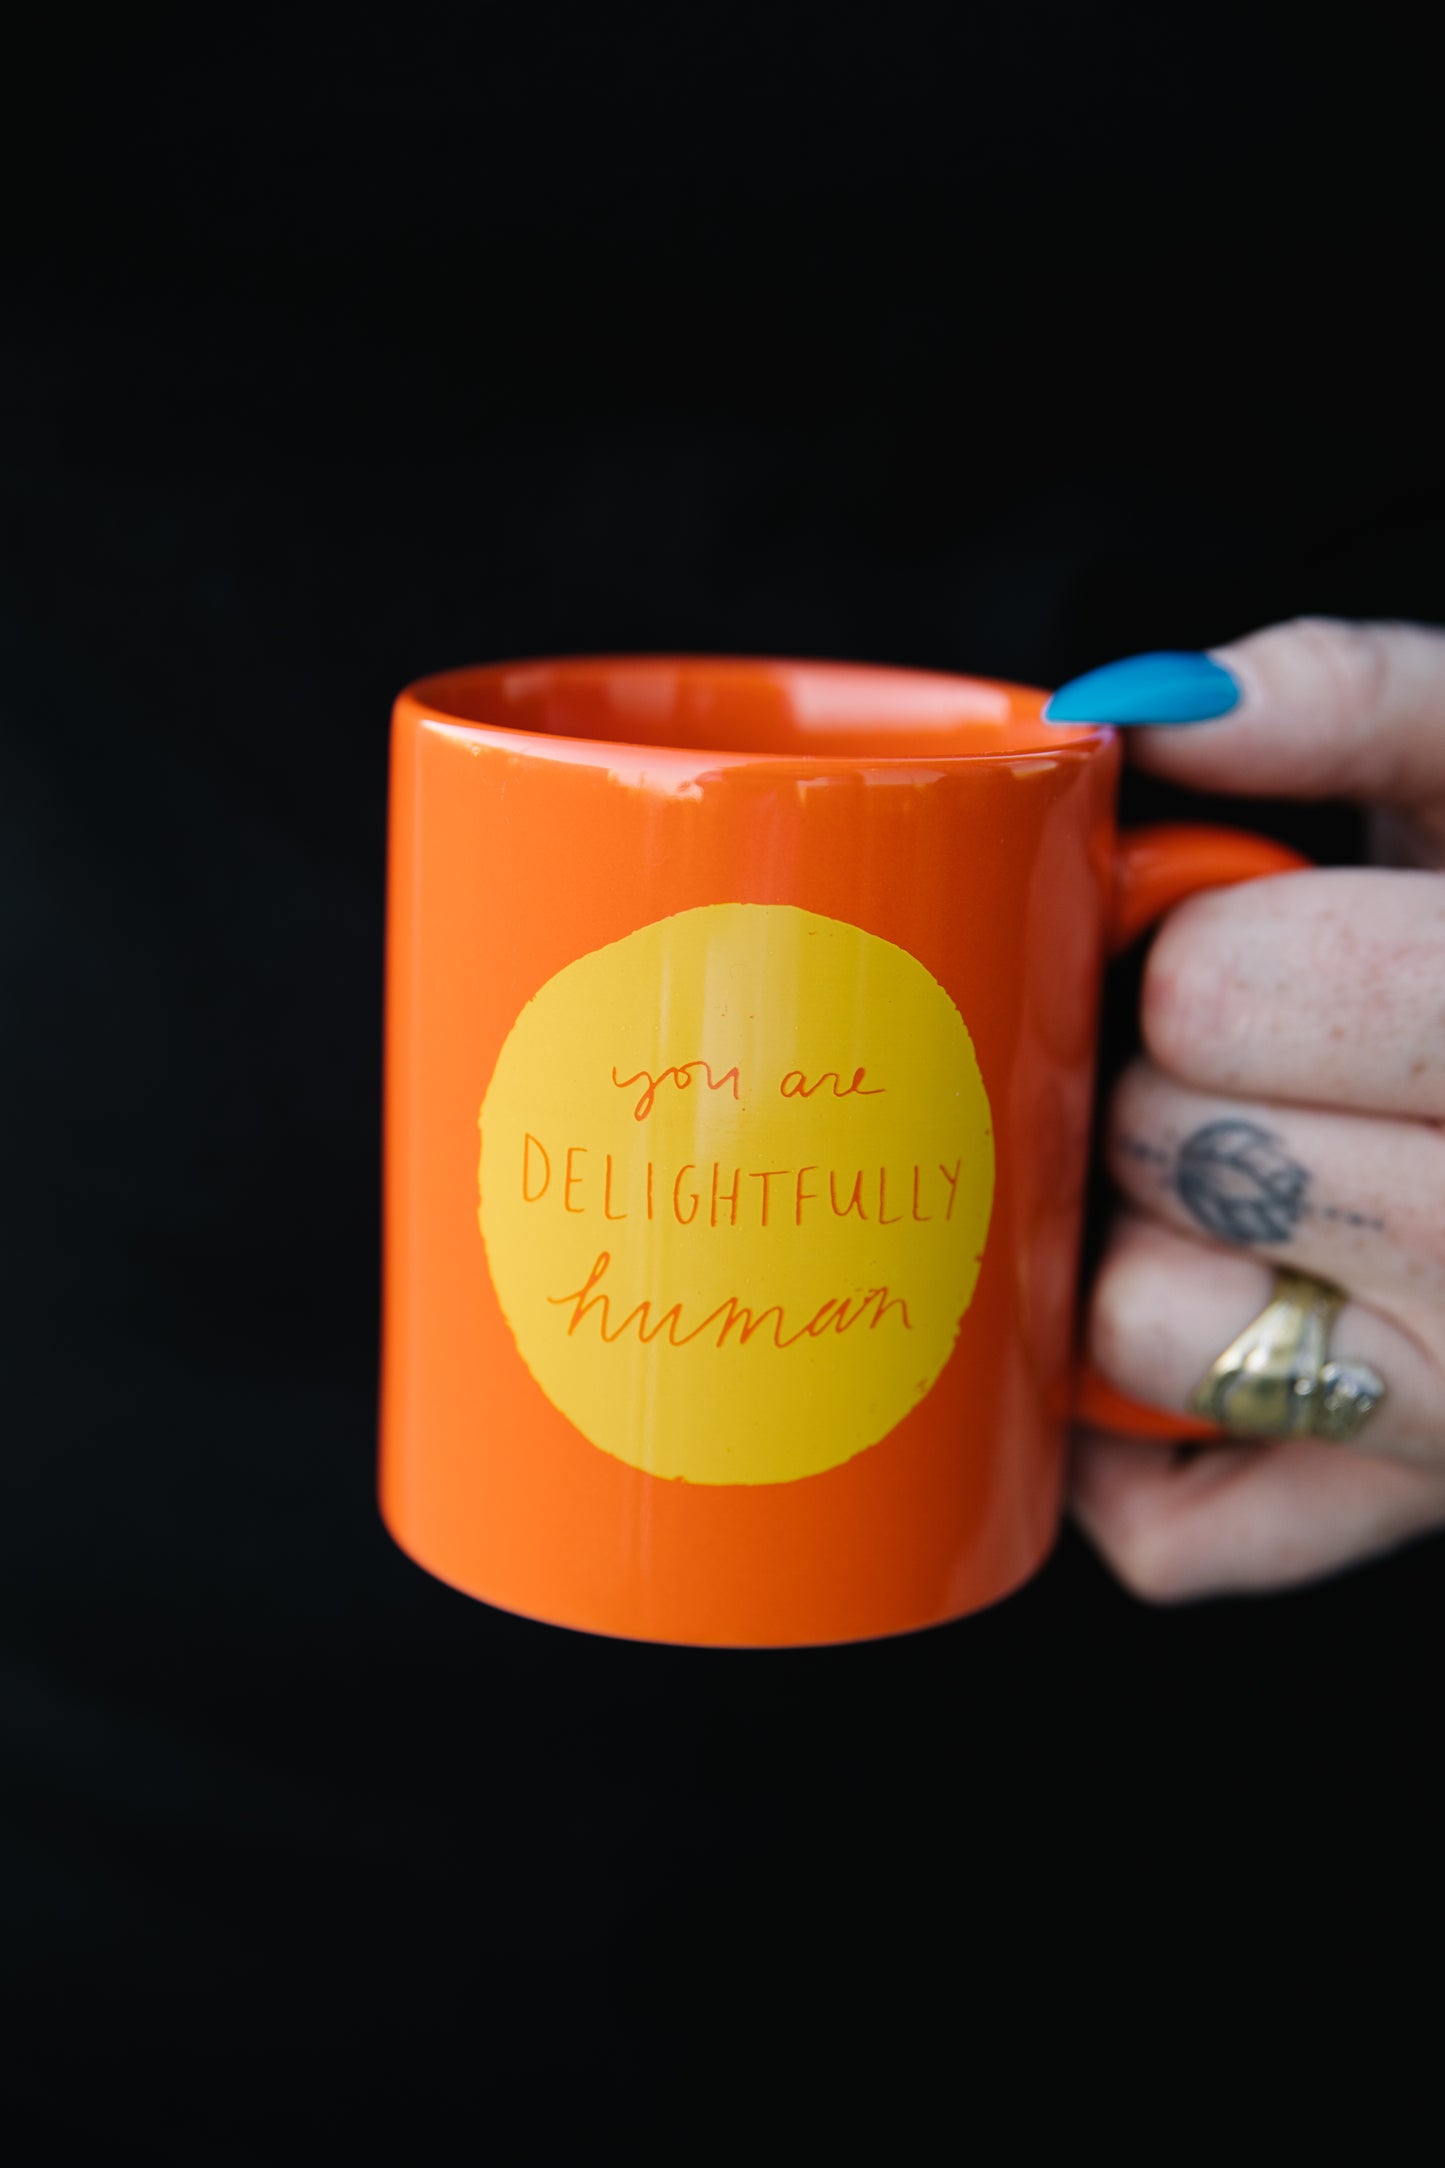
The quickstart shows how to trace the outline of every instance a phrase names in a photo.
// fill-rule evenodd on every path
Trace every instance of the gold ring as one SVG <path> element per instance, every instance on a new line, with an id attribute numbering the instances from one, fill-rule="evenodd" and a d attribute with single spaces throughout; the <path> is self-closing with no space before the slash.
<path id="1" fill-rule="evenodd" d="M 1304 1274 L 1278 1269 L 1270 1302 L 1216 1360 L 1191 1394 L 1190 1409 L 1236 1435 L 1255 1437 L 1311 1437 L 1339 1443 L 1353 1438 L 1386 1394 L 1384 1380 L 1367 1364 L 1330 1359 L 1330 1332 L 1346 1297 L 1342 1289 Z"/>

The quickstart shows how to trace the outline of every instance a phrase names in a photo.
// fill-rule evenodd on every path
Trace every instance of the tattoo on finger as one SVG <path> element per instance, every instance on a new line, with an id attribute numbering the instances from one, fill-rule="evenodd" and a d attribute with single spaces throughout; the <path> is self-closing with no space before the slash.
<path id="1" fill-rule="evenodd" d="M 1289 1155 L 1281 1139 L 1250 1120 L 1221 1118 L 1201 1126 L 1172 1151 L 1127 1134 L 1116 1139 L 1120 1150 L 1129 1157 L 1159 1169 L 1162 1179 L 1200 1226 L 1220 1240 L 1241 1245 L 1276 1244 L 1288 1241 L 1302 1220 L 1310 1218 L 1377 1230 L 1385 1224 L 1378 1218 L 1343 1207 L 1315 1202 L 1310 1171 Z"/>

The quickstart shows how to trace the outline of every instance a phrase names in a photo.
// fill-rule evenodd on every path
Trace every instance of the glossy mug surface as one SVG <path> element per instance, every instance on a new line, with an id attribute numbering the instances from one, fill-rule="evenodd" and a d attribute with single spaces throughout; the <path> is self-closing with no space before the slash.
<path id="1" fill-rule="evenodd" d="M 1270 843 L 1224 831 L 1158 831 L 1122 844 L 1113 827 L 1120 749 L 1111 730 L 1043 724 L 1044 693 L 999 683 L 855 665 L 624 657 L 463 670 L 410 687 L 394 711 L 388 947 L 382 1508 L 391 1532 L 418 1563 L 467 1593 L 538 1619 L 608 1634 L 690 1644 L 777 1646 L 863 1639 L 941 1622 L 995 1601 L 1033 1573 L 1056 1537 L 1073 1378 L 1074 1309 L 1101 979 L 1108 948 L 1189 889 L 1294 863 Z"/>

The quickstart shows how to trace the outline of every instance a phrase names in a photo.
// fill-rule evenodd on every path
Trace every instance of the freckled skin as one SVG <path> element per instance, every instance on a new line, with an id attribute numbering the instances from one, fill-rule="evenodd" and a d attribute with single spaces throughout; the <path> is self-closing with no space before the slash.
<path id="1" fill-rule="evenodd" d="M 1331 868 L 1194 898 L 1173 912 L 1155 942 L 1146 970 L 1141 1019 L 1146 1044 L 1162 1068 L 1210 1089 L 1404 1115 L 1445 1116 L 1445 913 L 1437 899 L 1440 875 Z"/>
<path id="2" fill-rule="evenodd" d="M 1134 759 L 1178 785 L 1243 796 L 1351 799 L 1369 810 L 1375 865 L 1302 871 L 1189 899 L 1165 920 L 1146 963 L 1140 1014 L 1145 1053 L 1119 1080 L 1107 1130 L 1109 1166 L 1125 1202 L 1091 1298 L 1089 1348 L 1115 1386 L 1156 1407 L 1184 1410 L 1198 1381 L 1268 1303 L 1276 1265 L 1335 1284 L 1347 1297 L 1330 1324 L 1330 1355 L 1377 1371 L 1387 1390 L 1347 1447 L 1280 1437 L 1168 1455 L 1154 1442 L 1085 1433 L 1073 1473 L 1074 1512 L 1105 1558 L 1136 1592 L 1159 1602 L 1306 1581 L 1445 1526 L 1445 634 L 1407 625 L 1362 626 L 1303 619 L 1214 651 L 1241 692 L 1228 714 L 1187 728 L 1130 732 Z"/>

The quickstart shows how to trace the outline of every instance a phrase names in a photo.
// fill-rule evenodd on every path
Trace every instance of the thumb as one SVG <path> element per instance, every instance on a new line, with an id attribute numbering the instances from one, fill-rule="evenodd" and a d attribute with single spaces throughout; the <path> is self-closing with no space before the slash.
<path id="1" fill-rule="evenodd" d="M 1044 713 L 1049 720 L 1128 724 L 1131 753 L 1141 767 L 1178 783 L 1209 791 L 1301 798 L 1336 797 L 1419 812 L 1445 805 L 1445 634 L 1422 626 L 1307 618 L 1273 626 L 1204 654 L 1139 656 L 1076 678 L 1052 697 Z"/>

